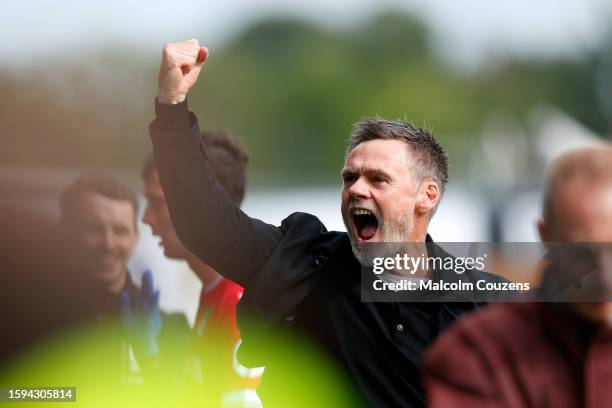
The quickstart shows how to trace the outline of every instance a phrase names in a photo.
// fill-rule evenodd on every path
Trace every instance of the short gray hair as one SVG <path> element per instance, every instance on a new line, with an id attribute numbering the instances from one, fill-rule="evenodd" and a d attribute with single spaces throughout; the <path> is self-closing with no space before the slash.
<path id="1" fill-rule="evenodd" d="M 435 139 L 429 130 L 417 127 L 408 122 L 399 120 L 388 120 L 381 118 L 364 118 L 353 125 L 353 129 L 349 139 L 346 156 L 360 144 L 367 141 L 379 139 L 386 140 L 401 140 L 405 142 L 415 158 L 415 169 L 418 179 L 422 180 L 431 179 L 436 182 L 442 196 L 448 182 L 448 159 L 442 147 Z"/>

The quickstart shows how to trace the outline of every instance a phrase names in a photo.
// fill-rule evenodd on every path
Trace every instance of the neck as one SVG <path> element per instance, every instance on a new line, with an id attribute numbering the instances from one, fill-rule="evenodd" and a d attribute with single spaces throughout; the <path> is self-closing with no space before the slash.
<path id="1" fill-rule="evenodd" d="M 428 212 L 425 213 L 415 212 L 413 216 L 413 220 L 411 232 L 409 236 L 409 242 L 425 242 L 430 219 L 430 213 Z"/>
<path id="2" fill-rule="evenodd" d="M 186 260 L 188 264 L 201 281 L 205 288 L 208 284 L 209 285 L 219 279 L 222 276 L 211 267 L 203 262 L 193 254 L 191 254 Z"/>

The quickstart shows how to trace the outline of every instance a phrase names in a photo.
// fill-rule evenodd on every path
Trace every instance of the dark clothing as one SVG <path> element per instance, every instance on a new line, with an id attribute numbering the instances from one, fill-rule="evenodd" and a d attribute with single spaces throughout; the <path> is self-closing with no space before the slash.
<path id="1" fill-rule="evenodd" d="M 183 243 L 207 264 L 246 289 L 239 305 L 238 315 L 243 344 L 238 355 L 246 366 L 267 366 L 259 391 L 265 406 L 270 406 L 270 401 L 282 405 L 271 390 L 309 371 L 303 368 L 318 364 L 296 352 L 291 363 L 276 360 L 274 347 L 267 334 L 281 328 L 288 328 L 319 345 L 348 375 L 360 401 L 370 406 L 424 406 L 425 402 L 420 373 L 421 356 L 429 343 L 459 315 L 477 307 L 477 303 L 367 303 L 361 301 L 360 265 L 354 256 L 346 233 L 329 232 L 313 214 L 293 213 L 278 228 L 249 217 L 233 205 L 215 178 L 199 135 L 197 119 L 183 104 L 169 106 L 157 105 L 157 118 L 150 127 L 157 166 L 176 230 Z M 325 405 L 325 395 L 320 395 L 320 405 Z M 302 389 L 302 393 L 313 393 L 317 391 Z M 255 320 L 246 318 L 248 312 Z"/>
<path id="2" fill-rule="evenodd" d="M 123 288 L 117 293 L 111 292 L 105 284 L 89 274 L 71 265 L 64 271 L 63 282 L 68 282 L 72 293 L 64 298 L 56 307 L 61 307 L 66 329 L 78 329 L 85 333 L 92 330 L 99 330 L 105 337 L 105 345 L 97 345 L 101 361 L 106 361 L 110 368 L 108 381 L 115 379 L 118 383 L 131 384 L 151 383 L 181 379 L 191 330 L 187 319 L 183 313 L 166 313 L 151 305 L 151 309 L 143 308 L 143 293 L 142 282 L 138 287 L 132 279 L 132 274 L 127 271 Z"/>
<path id="3" fill-rule="evenodd" d="M 428 352 L 425 359 L 425 379 L 431 407 L 468 407 L 472 408 L 497 407 L 515 408 L 530 407 L 548 407 L 563 408 L 584 407 L 601 408 L 610 406 L 612 383 L 612 329 L 608 327 L 596 327 L 576 317 L 563 304 L 543 303 L 511 303 L 491 306 L 481 313 L 466 317 L 441 336 Z"/>
<path id="4" fill-rule="evenodd" d="M 7 360 L 25 350 L 34 343 L 66 326 L 64 311 L 60 306 L 62 300 L 71 295 L 71 289 L 59 278 L 65 269 L 57 243 L 56 221 L 43 213 L 22 207 L 0 204 L 0 280 L 0 323 L 2 327 L 2 334 L 0 338 L 0 367 Z"/>
<path id="5" fill-rule="evenodd" d="M 69 277 L 66 281 L 70 282 L 74 290 L 72 297 L 66 299 L 67 308 L 72 309 L 74 324 L 90 324 L 94 322 L 104 323 L 109 322 L 121 321 L 122 309 L 122 295 L 125 291 L 132 305 L 135 305 L 138 289 L 132 280 L 130 272 L 126 272 L 124 287 L 117 293 L 110 291 L 106 285 L 93 277 L 87 276 L 87 273 L 72 268 L 69 273 Z"/>

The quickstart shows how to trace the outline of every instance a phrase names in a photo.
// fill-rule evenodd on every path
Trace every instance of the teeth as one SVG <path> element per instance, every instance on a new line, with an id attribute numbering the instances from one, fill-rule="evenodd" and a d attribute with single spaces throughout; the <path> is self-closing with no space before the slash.
<path id="1" fill-rule="evenodd" d="M 364 209 L 355 209 L 354 211 L 353 209 L 353 214 L 356 215 L 373 215 L 373 214 L 370 210 Z"/>

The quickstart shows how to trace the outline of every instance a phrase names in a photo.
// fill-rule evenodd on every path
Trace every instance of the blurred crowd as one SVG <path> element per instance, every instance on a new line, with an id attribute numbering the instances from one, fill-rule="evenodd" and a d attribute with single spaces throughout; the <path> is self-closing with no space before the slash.
<path id="1" fill-rule="evenodd" d="M 197 393 L 214 406 L 260 406 L 255 391 L 264 368 L 247 368 L 239 364 L 235 356 L 241 338 L 236 321 L 236 306 L 242 294 L 242 288 L 219 274 L 188 251 L 175 234 L 154 160 L 152 156 L 143 166 L 142 175 L 147 202 L 143 220 L 161 240 L 164 253 L 169 259 L 185 260 L 203 283 L 195 323 L 191 328 L 184 313 L 165 313 L 159 306 L 160 291 L 150 271 L 129 272 L 128 264 L 139 239 L 138 223 L 139 205 L 136 194 L 121 179 L 99 172 L 82 174 L 64 188 L 57 200 L 61 216 L 57 222 L 38 210 L 3 204 L 0 214 L 4 233 L 2 239 L 3 300 L 2 318 L 4 334 L 1 338 L 0 362 L 9 368 L 16 358 L 38 344 L 102 327 L 106 337 L 87 347 L 102 360 L 111 359 L 108 383 L 140 385 L 170 382 L 185 389 L 198 383 Z M 235 137 L 224 131 L 201 133 L 210 149 L 216 176 L 235 204 L 239 206 L 244 198 L 248 156 Z M 81 367 L 76 372 L 82 375 L 97 370 L 79 361 L 78 353 L 70 353 L 72 366 Z M 134 276 L 141 276 L 140 282 L 133 282 Z M 112 343 L 100 345 L 109 338 Z"/>

